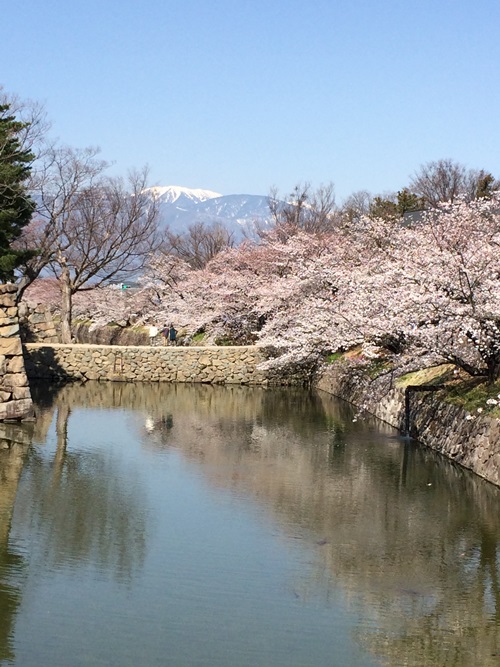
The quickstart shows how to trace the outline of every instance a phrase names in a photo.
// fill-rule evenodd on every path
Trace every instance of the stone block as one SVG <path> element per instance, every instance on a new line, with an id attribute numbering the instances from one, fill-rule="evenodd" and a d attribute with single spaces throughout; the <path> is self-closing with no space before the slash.
<path id="1" fill-rule="evenodd" d="M 0 355 L 9 356 L 22 355 L 22 348 L 21 341 L 19 337 L 15 337 L 13 338 L 0 338 Z"/>
<path id="2" fill-rule="evenodd" d="M 24 372 L 24 358 L 21 356 L 16 356 L 11 358 L 7 361 L 6 368 L 7 372 L 12 373 Z M 1 364 L 1 358 L 0 361 Z M 5 361 L 5 356 L 4 359 Z"/>
<path id="3" fill-rule="evenodd" d="M 21 399 L 31 399 L 31 394 L 29 386 L 25 386 L 27 387 L 13 387 L 12 390 L 12 398 L 16 400 Z"/>
<path id="4" fill-rule="evenodd" d="M 16 294 L 17 292 L 17 286 L 13 283 L 6 283 L 1 285 L 0 286 L 0 293 L 1 295 L 6 294 Z"/>
<path id="5" fill-rule="evenodd" d="M 45 335 L 47 331 L 48 332 L 54 332 L 54 328 L 52 324 L 46 322 L 42 322 L 37 326 L 37 330 L 40 335 Z"/>
<path id="6" fill-rule="evenodd" d="M 23 373 L 6 373 L 1 379 L 2 388 L 21 387 L 28 386 L 28 379 L 26 373 L 22 372 Z"/>
<path id="7" fill-rule="evenodd" d="M 21 399 L 19 400 L 14 400 L 3 403 L 0 404 L 0 420 L 13 419 L 13 420 L 24 419 L 29 419 L 34 417 L 34 413 L 33 404 L 31 399 Z"/>
<path id="8" fill-rule="evenodd" d="M 10 319 L 9 322 L 2 325 L 0 322 L 0 337 L 4 338 L 8 338 L 19 335 L 19 323 L 13 323 Z"/>
<path id="9" fill-rule="evenodd" d="M 30 324 L 35 325 L 46 324 L 47 319 L 45 313 L 41 313 L 35 312 L 28 317 L 28 322 L 29 320 Z"/>
<path id="10" fill-rule="evenodd" d="M 0 307 L 8 308 L 16 306 L 15 305 L 15 301 L 12 295 L 6 294 L 1 294 L 0 292 Z"/>

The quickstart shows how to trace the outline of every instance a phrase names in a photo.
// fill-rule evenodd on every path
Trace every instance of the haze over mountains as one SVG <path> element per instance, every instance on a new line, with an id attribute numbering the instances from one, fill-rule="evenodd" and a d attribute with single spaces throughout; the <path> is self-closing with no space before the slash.
<path id="1" fill-rule="evenodd" d="M 237 241 L 246 235 L 252 236 L 256 224 L 262 227 L 269 226 L 271 222 L 267 196 L 245 194 L 241 195 L 224 195 L 209 190 L 199 189 L 192 189 L 180 186 L 160 186 L 150 188 L 151 194 L 159 201 L 160 209 L 160 227 L 168 226 L 171 231 L 178 233 L 184 232 L 189 226 L 198 223 L 209 225 L 219 223 L 234 232 Z"/>

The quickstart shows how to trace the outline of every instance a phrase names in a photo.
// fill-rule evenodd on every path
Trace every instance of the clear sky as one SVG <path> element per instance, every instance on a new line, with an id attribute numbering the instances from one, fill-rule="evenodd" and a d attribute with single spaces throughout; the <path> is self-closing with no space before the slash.
<path id="1" fill-rule="evenodd" d="M 73 147 L 98 146 L 116 174 L 149 164 L 152 184 L 211 189 L 224 194 L 267 194 L 273 185 L 284 195 L 298 182 L 310 182 L 313 187 L 334 182 L 339 202 L 357 189 L 377 193 L 401 189 L 422 163 L 449 157 L 471 168 L 484 168 L 500 178 L 500 1 L 492 0 L 14 0 L 2 5 L 1 40 L 3 54 L 0 81 L 6 92 L 44 102 L 52 125 L 52 134 Z"/>

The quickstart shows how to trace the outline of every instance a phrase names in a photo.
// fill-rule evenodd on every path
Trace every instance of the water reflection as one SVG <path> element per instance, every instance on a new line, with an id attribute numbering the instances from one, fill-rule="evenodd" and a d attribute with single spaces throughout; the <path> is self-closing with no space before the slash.
<path id="1" fill-rule="evenodd" d="M 116 579 L 131 579 L 141 570 L 148 547 L 147 505 L 131 474 L 117 474 L 117 460 L 68 445 L 68 424 L 77 409 L 117 409 L 135 414 L 133 426 L 144 450 L 155 456 L 174 451 L 199 469 L 214 489 L 221 489 L 260 504 L 284 541 L 300 540 L 311 551 L 312 568 L 294 584 L 293 595 L 305 605 L 314 600 L 328 608 L 330 594 L 340 586 L 351 610 L 359 616 L 355 638 L 381 664 L 396 666 L 498 665 L 500 650 L 500 623 L 499 572 L 500 498 L 498 489 L 428 451 L 401 440 L 393 430 L 369 418 L 354 422 L 350 407 L 325 394 L 308 394 L 303 391 L 238 387 L 109 383 L 90 383 L 55 388 L 33 388 L 32 393 L 40 415 L 33 432 L 34 443 L 46 443 L 52 424 L 55 430 L 55 450 L 51 458 L 34 448 L 24 470 L 30 495 L 17 500 L 20 517 L 41 537 L 44 557 L 54 568 L 64 561 L 91 563 L 113 572 Z M 0 656 L 9 656 L 9 634 L 22 590 L 22 557 L 9 550 L 8 533 L 16 489 L 26 452 L 0 458 L 2 479 L 12 479 L 12 484 L 2 484 L 0 526 L 3 571 L 20 575 L 13 584 L 3 586 L 0 596 L 1 621 Z"/>
<path id="2" fill-rule="evenodd" d="M 12 547 L 9 543 L 9 536 L 15 499 L 19 482 L 32 434 L 32 425 L 26 425 L 22 427 L 16 424 L 0 424 L 0 441 L 1 445 L 0 454 L 0 662 L 12 660 L 14 656 L 11 638 L 16 613 L 20 605 L 26 565 L 26 560 L 22 553 Z"/>

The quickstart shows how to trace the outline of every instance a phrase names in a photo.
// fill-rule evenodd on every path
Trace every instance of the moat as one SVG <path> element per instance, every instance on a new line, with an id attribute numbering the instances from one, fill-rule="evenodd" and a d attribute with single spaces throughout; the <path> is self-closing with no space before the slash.
<path id="1" fill-rule="evenodd" d="M 265 666 L 349 667 L 454 665 L 460 667 L 499 665 L 500 648 L 500 489 L 432 452 L 400 437 L 397 431 L 372 418 L 359 419 L 349 405 L 325 393 L 295 389 L 156 383 L 89 383 L 59 387 L 32 386 L 37 415 L 30 441 L 0 451 L 0 665 L 35 666 L 145 665 L 254 667 Z"/>

